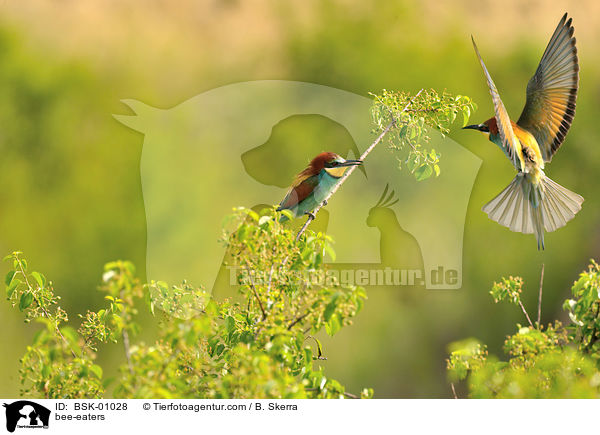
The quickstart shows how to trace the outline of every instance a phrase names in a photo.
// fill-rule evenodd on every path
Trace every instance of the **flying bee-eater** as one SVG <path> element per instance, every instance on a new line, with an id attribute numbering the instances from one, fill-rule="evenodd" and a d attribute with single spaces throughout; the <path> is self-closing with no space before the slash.
<path id="1" fill-rule="evenodd" d="M 583 197 L 559 185 L 544 174 L 544 165 L 550 161 L 564 140 L 574 118 L 579 77 L 579 68 L 572 19 L 565 14 L 560 21 L 547 46 L 535 73 L 528 83 L 526 90 L 526 104 L 516 124 L 510 119 L 496 87 L 483 61 L 473 38 L 474 49 L 485 74 L 495 110 L 495 116 L 478 125 L 470 125 L 463 128 L 479 130 L 489 135 L 489 140 L 501 148 L 517 170 L 517 175 L 508 186 L 482 209 L 493 220 L 513 231 L 528 234 L 535 233 L 539 249 L 544 249 L 544 231 L 550 232 L 566 225 L 581 208 Z"/>
<path id="2" fill-rule="evenodd" d="M 295 218 L 306 214 L 310 214 L 317 206 L 323 202 L 344 174 L 346 170 L 349 166 L 359 165 L 363 162 L 359 160 L 346 160 L 337 154 L 330 152 L 324 152 L 317 155 L 304 170 L 297 175 L 289 190 L 284 198 L 279 205 L 278 211 L 286 209 L 290 210 Z M 288 217 L 282 216 L 280 221 L 285 221 Z"/>

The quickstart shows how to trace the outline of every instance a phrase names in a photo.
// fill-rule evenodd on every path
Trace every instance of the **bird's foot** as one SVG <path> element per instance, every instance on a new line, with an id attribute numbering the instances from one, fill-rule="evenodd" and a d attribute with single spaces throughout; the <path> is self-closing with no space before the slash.
<path id="1" fill-rule="evenodd" d="M 326 201 L 325 199 L 322 204 L 322 206 L 326 206 L 328 203 L 327 199 Z"/>
<path id="2" fill-rule="evenodd" d="M 315 220 L 316 219 L 316 215 L 312 212 L 309 211 L 309 212 L 304 213 L 309 216 L 312 220 Z"/>

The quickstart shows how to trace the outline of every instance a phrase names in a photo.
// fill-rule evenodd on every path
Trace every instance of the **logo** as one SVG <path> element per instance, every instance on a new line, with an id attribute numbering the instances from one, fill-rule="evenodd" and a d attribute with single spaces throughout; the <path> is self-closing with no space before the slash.
<path id="1" fill-rule="evenodd" d="M 16 428 L 26 428 L 30 429 L 41 428 L 47 429 L 49 424 L 50 415 L 51 411 L 43 406 L 31 401 L 23 400 L 3 405 L 6 409 L 6 427 L 9 432 L 14 432 Z"/>

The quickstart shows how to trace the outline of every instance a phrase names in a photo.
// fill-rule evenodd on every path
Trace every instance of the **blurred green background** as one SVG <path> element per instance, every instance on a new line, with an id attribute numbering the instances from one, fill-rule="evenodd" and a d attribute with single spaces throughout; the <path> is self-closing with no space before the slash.
<path id="1" fill-rule="evenodd" d="M 98 309 L 103 295 L 95 291 L 104 262 L 118 258 L 133 260 L 144 279 L 146 225 L 139 170 L 143 137 L 112 119 L 112 113 L 131 113 L 119 101 L 131 97 L 156 107 L 169 108 L 204 91 L 230 83 L 259 79 L 297 80 L 327 85 L 363 95 L 384 88 L 416 91 L 424 86 L 472 96 L 480 107 L 471 120 L 478 123 L 492 116 L 491 101 L 469 39 L 473 33 L 510 113 L 517 118 L 524 102 L 525 87 L 557 22 L 566 10 L 574 19 L 581 66 L 580 92 L 574 124 L 563 147 L 546 171 L 554 180 L 587 198 L 582 211 L 567 227 L 546 236 L 547 251 L 538 253 L 533 238 L 515 234 L 492 222 L 479 209 L 513 179 L 513 170 L 500 151 L 480 134 L 457 130 L 450 136 L 484 160 L 470 202 L 464 242 L 463 289 L 456 291 L 409 291 L 376 288 L 368 289 L 369 299 L 353 325 L 323 343 L 328 357 L 326 372 L 355 392 L 366 386 L 375 388 L 375 397 L 451 397 L 444 370 L 447 343 L 470 335 L 487 343 L 492 353 L 500 354 L 504 338 L 522 318 L 518 308 L 493 304 L 488 292 L 493 281 L 504 275 L 522 275 L 526 281 L 525 305 L 534 312 L 541 264 L 545 262 L 543 320 L 564 319 L 560 304 L 569 294 L 570 285 L 591 257 L 600 258 L 600 210 L 596 162 L 600 161 L 600 133 L 593 119 L 600 107 L 600 54 L 596 48 L 600 33 L 600 3 L 593 1 L 470 1 L 452 2 L 361 1 L 245 2 L 235 0 L 138 2 L 131 0 L 96 1 L 5 1 L 0 8 L 0 253 L 23 250 L 32 266 L 52 279 L 72 322 L 88 308 Z M 18 361 L 38 325 L 25 325 L 19 312 L 2 302 L 0 309 L 2 323 L 0 396 L 18 396 Z M 289 121 L 285 133 L 313 141 L 344 136 L 342 132 L 325 133 L 322 120 L 301 122 Z M 289 179 L 312 156 L 298 156 L 280 164 L 277 175 Z M 100 361 L 113 366 L 121 355 L 109 347 Z M 264 162 L 266 172 L 272 163 Z"/>

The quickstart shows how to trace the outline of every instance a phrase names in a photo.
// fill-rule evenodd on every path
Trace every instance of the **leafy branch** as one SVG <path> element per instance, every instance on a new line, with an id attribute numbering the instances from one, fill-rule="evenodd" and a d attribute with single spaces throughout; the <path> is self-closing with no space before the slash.
<path id="1" fill-rule="evenodd" d="M 436 130 L 443 136 L 448 134 L 458 115 L 462 115 L 463 126 L 466 125 L 472 112 L 476 109 L 476 105 L 469 97 L 460 95 L 455 96 L 445 91 L 439 93 L 432 89 L 423 89 L 418 99 L 413 100 L 408 92 L 389 91 L 384 89 L 380 94 L 371 94 L 374 98 L 374 104 L 372 108 L 372 116 L 376 132 L 382 130 L 393 116 L 397 121 L 395 127 L 388 136 L 388 147 L 397 156 L 398 166 L 401 170 L 404 164 L 413 175 L 417 181 L 423 181 L 434 175 L 438 177 L 441 171 L 439 164 L 441 156 L 434 148 L 428 149 L 424 146 L 430 142 L 430 129 Z M 406 106 L 409 101 L 411 106 Z"/>
<path id="2" fill-rule="evenodd" d="M 441 156 L 433 149 L 428 150 L 424 149 L 422 144 L 430 141 L 428 134 L 429 128 L 435 129 L 443 135 L 447 134 L 458 113 L 462 113 L 465 126 L 476 105 L 469 97 L 459 95 L 455 97 L 446 92 L 439 94 L 431 89 L 421 89 L 414 96 L 407 92 L 391 92 L 384 89 L 381 95 L 371 94 L 374 98 L 374 103 L 372 109 L 372 117 L 376 127 L 374 131 L 378 136 L 362 154 L 359 159 L 363 162 L 376 146 L 387 136 L 390 150 L 400 153 L 408 145 L 410 149 L 404 160 L 408 168 L 418 181 L 422 181 L 432 176 L 440 174 L 439 160 Z M 357 167 L 353 166 L 348 168 L 340 180 L 321 204 L 314 209 L 298 232 L 296 237 L 297 241 L 312 221 L 316 218 L 318 211 L 324 206 Z M 403 160 L 398 157 L 399 169 Z"/>

